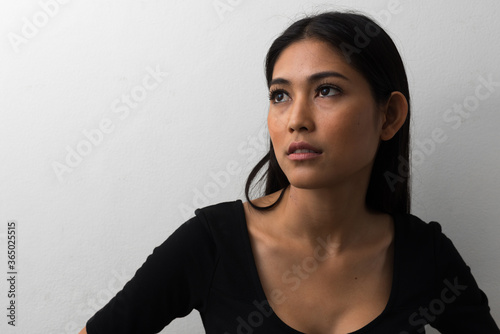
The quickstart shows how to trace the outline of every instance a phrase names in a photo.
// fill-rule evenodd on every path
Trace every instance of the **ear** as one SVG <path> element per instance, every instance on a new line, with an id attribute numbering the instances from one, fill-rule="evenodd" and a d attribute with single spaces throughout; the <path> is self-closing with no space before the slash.
<path id="1" fill-rule="evenodd" d="M 386 141 L 391 139 L 398 131 L 402 126 L 407 118 L 408 110 L 408 103 L 406 97 L 402 93 L 398 91 L 391 92 L 391 94 L 387 102 L 386 102 L 383 119 L 383 123 L 380 135 L 380 139 Z"/>

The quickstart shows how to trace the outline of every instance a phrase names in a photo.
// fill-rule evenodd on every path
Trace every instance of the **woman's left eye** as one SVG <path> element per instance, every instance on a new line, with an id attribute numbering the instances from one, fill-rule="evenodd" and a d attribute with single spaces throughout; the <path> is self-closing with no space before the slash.
<path id="1" fill-rule="evenodd" d="M 321 86 L 323 87 L 319 87 L 317 91 L 319 96 L 324 97 L 337 95 L 340 91 L 336 88 L 331 86 Z"/>

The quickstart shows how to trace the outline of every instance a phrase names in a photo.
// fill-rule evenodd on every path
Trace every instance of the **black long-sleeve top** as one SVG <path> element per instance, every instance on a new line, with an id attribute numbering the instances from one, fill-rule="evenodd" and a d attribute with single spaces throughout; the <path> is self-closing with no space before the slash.
<path id="1" fill-rule="evenodd" d="M 206 334 L 304 334 L 286 325 L 272 310 L 260 282 L 251 247 L 242 201 L 237 200 L 209 206 L 195 211 L 195 216 L 184 223 L 159 246 L 153 251 L 125 287 L 87 322 L 86 327 L 88 334 L 158 333 L 175 318 L 187 316 L 193 309 L 199 310 Z M 500 334 L 499 329 L 491 316 L 486 295 L 479 288 L 468 267 L 452 243 L 441 231 L 441 226 L 436 222 L 426 223 L 411 214 L 393 214 L 395 227 L 394 242 L 394 265 L 392 285 L 389 300 L 383 312 L 374 320 L 352 334 L 405 334 L 424 333 L 424 325 L 429 324 L 444 334 Z"/>

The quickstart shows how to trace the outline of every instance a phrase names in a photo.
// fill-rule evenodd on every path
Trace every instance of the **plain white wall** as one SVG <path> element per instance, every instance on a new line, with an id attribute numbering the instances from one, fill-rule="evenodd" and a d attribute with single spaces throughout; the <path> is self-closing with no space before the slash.
<path id="1" fill-rule="evenodd" d="M 0 1 L 1 40 L 0 123 L 1 185 L 0 206 L 1 268 L 6 268 L 6 233 L 8 220 L 17 220 L 18 249 L 17 328 L 8 327 L 5 315 L 0 324 L 1 333 L 77 333 L 89 317 L 119 290 L 154 249 L 190 216 L 197 207 L 243 197 L 244 182 L 250 169 L 266 150 L 267 93 L 262 65 L 269 44 L 284 28 L 304 14 L 330 9 L 356 9 L 379 16 L 379 21 L 394 38 L 406 63 L 412 95 L 414 164 L 413 173 L 413 213 L 427 221 L 438 220 L 473 271 L 480 286 L 489 297 L 494 318 L 500 323 L 500 227 L 497 220 L 500 215 L 499 141 L 500 69 L 498 64 L 500 22 L 494 15 L 500 11 L 499 1 L 401 1 L 394 11 L 391 0 L 363 1 L 287 1 L 241 0 L 155 1 L 151 0 L 79 1 Z M 161 333 L 203 333 L 197 311 L 174 322 Z M 5 311 L 8 301 L 6 280 L 0 282 L 0 304 Z M 229 170 L 233 172 L 225 184 L 215 182 L 214 175 Z M 87 154 L 79 160 L 67 152 L 74 150 Z M 435 142 L 432 133 L 441 132 L 446 139 Z M 462 114 L 456 112 L 456 105 L 462 105 Z M 91 144 L 85 134 L 95 135 Z M 98 128 L 107 133 L 96 137 Z M 156 80 L 146 77 L 156 71 Z M 483 80 L 495 82 L 486 88 Z"/>

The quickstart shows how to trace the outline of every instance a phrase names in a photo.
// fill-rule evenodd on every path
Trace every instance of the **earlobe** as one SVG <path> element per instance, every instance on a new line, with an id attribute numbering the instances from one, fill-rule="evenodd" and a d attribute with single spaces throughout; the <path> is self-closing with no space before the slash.
<path id="1" fill-rule="evenodd" d="M 398 131 L 402 126 L 407 118 L 408 112 L 408 103 L 406 98 L 400 91 L 392 92 L 386 104 L 384 114 L 385 112 L 384 123 L 381 130 L 380 139 L 386 141 L 391 139 Z"/>

